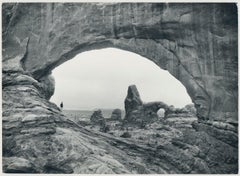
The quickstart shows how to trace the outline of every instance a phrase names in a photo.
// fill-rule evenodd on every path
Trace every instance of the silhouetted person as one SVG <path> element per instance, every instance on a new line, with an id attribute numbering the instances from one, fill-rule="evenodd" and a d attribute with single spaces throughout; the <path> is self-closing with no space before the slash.
<path id="1" fill-rule="evenodd" d="M 62 111 L 63 108 L 63 102 L 61 102 L 60 107 Z"/>

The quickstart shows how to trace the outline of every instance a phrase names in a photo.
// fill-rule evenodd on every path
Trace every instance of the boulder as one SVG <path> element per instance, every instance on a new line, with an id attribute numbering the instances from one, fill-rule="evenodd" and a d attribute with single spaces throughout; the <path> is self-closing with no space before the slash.
<path id="1" fill-rule="evenodd" d="M 26 159 L 17 157 L 3 157 L 3 170 L 7 173 L 35 173 L 36 171 L 32 163 Z"/>
<path id="2" fill-rule="evenodd" d="M 125 138 L 131 138 L 131 134 L 127 131 L 128 132 L 124 132 L 120 137 Z"/>
<path id="3" fill-rule="evenodd" d="M 196 107 L 195 109 L 194 104 L 189 104 L 185 106 L 185 109 L 191 113 L 196 115 Z"/>
<path id="4" fill-rule="evenodd" d="M 98 110 L 94 111 L 90 118 L 91 123 L 94 125 L 98 125 L 102 127 L 105 126 L 106 122 L 105 124 L 105 120 L 102 114 L 102 111 L 101 110 Z"/>
<path id="5" fill-rule="evenodd" d="M 111 120 L 121 120 L 122 114 L 122 113 L 121 109 L 114 109 L 111 115 Z"/>

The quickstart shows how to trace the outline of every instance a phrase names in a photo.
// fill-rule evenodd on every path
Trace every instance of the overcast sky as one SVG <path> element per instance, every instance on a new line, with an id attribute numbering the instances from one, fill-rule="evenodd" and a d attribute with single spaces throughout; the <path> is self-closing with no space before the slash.
<path id="1" fill-rule="evenodd" d="M 64 109 L 86 110 L 90 110 L 98 108 L 124 108 L 124 100 L 127 94 L 127 89 L 129 85 L 135 84 L 137 87 L 143 102 L 158 101 L 162 101 L 170 105 L 174 105 L 176 107 L 182 107 L 192 102 L 183 85 L 168 72 L 161 69 L 154 63 L 147 59 L 134 53 L 112 48 L 106 48 L 108 49 L 94 50 L 82 53 L 78 55 L 74 58 L 66 62 L 53 70 L 53 75 L 55 79 L 55 92 L 51 100 L 59 106 L 60 102 L 63 101 Z"/>

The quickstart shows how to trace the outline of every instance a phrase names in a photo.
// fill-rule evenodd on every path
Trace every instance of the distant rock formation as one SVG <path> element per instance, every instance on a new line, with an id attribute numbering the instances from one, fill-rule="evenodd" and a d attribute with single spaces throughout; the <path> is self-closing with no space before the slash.
<path id="1" fill-rule="evenodd" d="M 189 104 L 184 107 L 186 109 L 191 113 L 196 115 L 196 109 L 194 105 L 195 104 Z"/>
<path id="2" fill-rule="evenodd" d="M 96 112 L 95 110 L 91 116 L 90 120 L 92 124 L 101 126 L 101 127 L 105 126 L 106 122 L 105 124 L 105 120 L 102 114 L 102 111 L 100 110 L 96 110 Z"/>
<path id="3" fill-rule="evenodd" d="M 159 109 L 164 109 L 166 111 L 167 108 L 168 110 L 168 105 L 163 102 L 159 101 L 160 102 L 151 102 L 143 104 L 144 112 L 144 117 L 147 118 L 156 118 L 154 119 L 158 118 L 158 117 L 157 113 Z"/>
<path id="4" fill-rule="evenodd" d="M 114 109 L 111 115 L 111 118 L 109 119 L 114 120 L 121 120 L 122 114 L 122 113 L 121 109 Z"/>
<path id="5" fill-rule="evenodd" d="M 94 111 L 90 118 L 90 123 L 91 121 L 92 125 L 101 127 L 100 128 L 99 130 L 102 132 L 106 133 L 106 132 L 110 131 L 110 128 L 107 124 L 106 126 L 106 121 L 102 114 L 102 111 L 101 110 L 98 110 Z"/>
<path id="6" fill-rule="evenodd" d="M 194 111 L 194 107 L 190 106 L 186 108 L 186 106 L 183 108 L 176 108 L 172 105 L 167 108 L 169 109 L 166 109 L 164 119 L 165 119 L 165 123 L 175 127 L 176 128 L 188 128 L 192 129 L 192 123 L 196 121 L 197 121 L 196 111 L 195 113 Z"/>
<path id="7" fill-rule="evenodd" d="M 158 119 L 158 117 L 157 113 L 160 108 L 163 108 L 164 110 L 168 109 L 168 105 L 163 102 L 155 102 L 143 103 L 141 99 L 138 91 L 136 85 L 132 85 L 128 87 L 128 92 L 127 96 L 125 100 L 125 109 L 126 113 L 125 120 L 126 121 L 130 123 L 135 123 L 133 124 L 144 126 L 144 124 L 154 121 Z"/>
<path id="8" fill-rule="evenodd" d="M 196 110 L 193 106 L 189 105 L 187 105 L 183 108 L 175 108 L 175 107 L 171 105 L 172 106 L 169 106 L 166 110 L 165 114 L 165 118 L 180 117 L 186 118 L 189 117 L 196 117 Z"/>
<path id="9" fill-rule="evenodd" d="M 169 106 L 165 103 L 160 101 L 144 103 L 143 104 L 136 86 L 132 85 L 128 87 L 128 92 L 127 96 L 125 100 L 125 105 L 126 115 L 124 121 L 124 125 L 137 126 L 141 128 L 144 128 L 147 124 L 155 122 L 161 118 L 158 116 L 158 112 L 161 108 L 165 111 L 164 114 L 164 118 L 168 124 L 174 125 L 175 127 L 184 128 L 192 128 L 191 124 L 195 121 L 197 120 L 196 111 L 193 111 L 196 109 L 191 105 L 189 105 L 183 108 L 175 108 L 173 105 Z"/>
<path id="10" fill-rule="evenodd" d="M 143 108 L 143 103 L 141 99 L 138 91 L 136 85 L 130 85 L 128 88 L 127 97 L 126 97 L 124 102 L 125 106 L 125 110 L 126 114 L 125 117 L 125 121 L 130 122 L 132 122 L 137 123 L 137 122 L 141 123 L 141 119 L 142 119 L 144 113 Z"/>
<path id="11" fill-rule="evenodd" d="M 124 102 L 125 103 L 126 119 L 133 111 L 138 110 L 142 107 L 143 103 L 141 99 L 138 91 L 136 85 L 131 85 L 128 87 L 128 91 L 127 96 Z"/>

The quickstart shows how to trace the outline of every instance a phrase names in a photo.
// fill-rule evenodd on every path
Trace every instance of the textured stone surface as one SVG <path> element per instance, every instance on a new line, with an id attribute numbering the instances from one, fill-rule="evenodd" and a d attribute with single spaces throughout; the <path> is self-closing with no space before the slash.
<path id="1" fill-rule="evenodd" d="M 119 3 L 76 3 L 58 3 L 54 4 L 46 3 L 5 3 L 2 7 L 2 91 L 3 165 L 4 172 L 72 173 L 216 173 L 238 173 L 238 151 L 236 130 L 238 126 L 238 100 L 237 17 L 237 4 L 198 4 Z M 64 117 L 56 106 L 48 101 L 54 91 L 54 82 L 50 75 L 54 68 L 82 52 L 106 47 L 113 47 L 134 52 L 146 57 L 163 69 L 167 70 L 185 86 L 195 105 L 200 123 L 198 122 L 193 125 L 195 129 L 189 129 L 179 135 L 169 143 L 165 145 L 160 145 L 156 148 L 144 146 L 121 139 L 113 138 L 107 134 L 95 133 L 78 126 Z"/>
<path id="2" fill-rule="evenodd" d="M 70 3 L 42 4 L 38 3 L 26 4 L 10 4 L 3 4 L 3 59 L 4 63 L 8 60 L 18 60 L 17 56 L 25 50 L 24 47 L 27 39 L 27 53 L 21 62 L 24 68 L 36 78 L 39 79 L 49 74 L 53 68 L 72 58 L 77 54 L 88 50 L 109 47 L 114 47 L 134 52 L 143 56 L 151 60 L 162 68 L 167 70 L 184 85 L 196 106 L 199 118 L 204 119 L 211 119 L 225 121 L 237 121 L 237 67 L 238 63 L 237 54 L 237 8 L 235 4 L 192 4 L 138 3 L 106 3 L 82 3 L 74 4 Z"/>
<path id="3" fill-rule="evenodd" d="M 6 173 L 32 173 L 37 172 L 34 169 L 33 164 L 31 163 L 27 160 L 23 158 L 11 157 L 7 157 L 9 158 L 3 158 L 3 168 Z"/>

